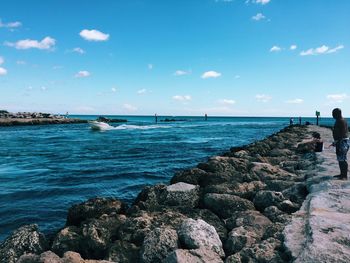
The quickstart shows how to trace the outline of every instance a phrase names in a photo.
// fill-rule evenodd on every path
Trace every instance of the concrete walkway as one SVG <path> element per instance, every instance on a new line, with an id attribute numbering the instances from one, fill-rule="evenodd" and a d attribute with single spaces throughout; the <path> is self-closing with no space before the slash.
<path id="1" fill-rule="evenodd" d="M 330 129 L 310 125 L 309 130 L 319 132 L 324 142 L 324 151 L 317 154 L 317 162 L 318 162 L 316 174 L 311 176 L 307 181 L 307 186 L 309 193 L 300 210 L 294 214 L 292 221 L 285 229 L 285 245 L 291 252 L 295 262 L 311 262 L 315 263 L 320 262 L 345 262 L 350 262 L 350 181 L 335 180 L 331 176 L 339 174 L 339 170 L 334 147 L 328 148 L 332 141 L 332 134 Z"/>

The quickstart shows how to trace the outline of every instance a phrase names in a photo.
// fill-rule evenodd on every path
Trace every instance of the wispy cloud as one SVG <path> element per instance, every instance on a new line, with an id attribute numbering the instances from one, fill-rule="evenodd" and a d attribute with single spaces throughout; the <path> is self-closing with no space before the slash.
<path id="1" fill-rule="evenodd" d="M 235 77 L 233 78 L 238 79 L 242 77 L 239 75 L 235 75 Z"/>
<path id="2" fill-rule="evenodd" d="M 109 39 L 110 35 L 94 29 L 91 30 L 85 29 L 78 34 L 84 39 L 90 41 L 106 41 Z"/>
<path id="3" fill-rule="evenodd" d="M 281 47 L 274 45 L 276 46 L 273 46 L 270 50 L 270 52 L 279 52 L 283 49 Z"/>
<path id="4" fill-rule="evenodd" d="M 7 70 L 5 68 L 1 67 L 0 68 L 0 76 L 3 76 L 7 74 Z"/>
<path id="5" fill-rule="evenodd" d="M 296 50 L 297 49 L 297 45 L 294 44 L 290 46 L 290 50 Z"/>
<path id="6" fill-rule="evenodd" d="M 79 71 L 75 76 L 76 78 L 80 78 L 89 77 L 91 75 L 90 72 L 83 70 L 84 71 Z"/>
<path id="7" fill-rule="evenodd" d="M 176 71 L 175 71 L 173 75 L 176 76 L 180 76 L 187 75 L 191 73 L 190 71 L 178 70 Z"/>
<path id="8" fill-rule="evenodd" d="M 300 104 L 304 102 L 304 100 L 299 98 L 295 98 L 297 99 L 287 100 L 286 103 L 291 104 Z"/>
<path id="9" fill-rule="evenodd" d="M 256 21 L 258 21 L 262 20 L 266 18 L 262 13 L 258 13 L 254 16 L 252 16 L 252 19 Z"/>
<path id="10" fill-rule="evenodd" d="M 129 112 L 132 112 L 137 111 L 138 108 L 137 107 L 127 103 L 125 103 L 124 105 L 123 103 L 123 108 Z"/>
<path id="11" fill-rule="evenodd" d="M 48 50 L 53 49 L 56 43 L 56 40 L 48 36 L 41 40 L 42 41 L 28 39 L 22 40 L 20 40 L 14 43 L 10 42 L 5 42 L 4 44 L 7 46 L 13 47 L 20 50 L 30 49 L 35 48 L 33 49 Z"/>
<path id="12" fill-rule="evenodd" d="M 17 60 L 16 63 L 18 65 L 26 65 L 26 61 L 21 60 Z"/>
<path id="13" fill-rule="evenodd" d="M 245 3 L 247 4 L 251 3 L 265 5 L 269 3 L 270 3 L 271 0 L 246 0 Z"/>
<path id="14" fill-rule="evenodd" d="M 221 76 L 222 74 L 218 72 L 214 71 L 206 71 L 208 72 L 204 72 L 201 77 L 201 78 L 205 79 L 210 78 L 217 78 Z"/>
<path id="15" fill-rule="evenodd" d="M 311 48 L 307 50 L 301 52 L 300 55 L 303 56 L 315 55 L 330 54 L 335 53 L 344 48 L 344 45 L 338 45 L 337 47 L 331 48 L 325 45 L 322 45 L 322 46 L 315 48 Z"/>
<path id="16" fill-rule="evenodd" d="M 173 99 L 179 101 L 185 102 L 186 101 L 190 101 L 192 99 L 190 95 L 175 95 L 174 97 L 173 95 Z"/>
<path id="17" fill-rule="evenodd" d="M 227 105 L 228 106 L 233 105 L 237 102 L 235 100 L 229 99 L 221 99 L 223 100 L 219 100 L 219 103 L 223 105 Z"/>
<path id="18" fill-rule="evenodd" d="M 81 54 L 85 54 L 86 53 L 82 48 L 78 47 L 75 48 L 71 51 L 77 53 Z"/>
<path id="19" fill-rule="evenodd" d="M 257 101 L 265 103 L 269 102 L 272 98 L 270 95 L 262 94 L 257 94 L 255 97 Z"/>
<path id="20" fill-rule="evenodd" d="M 137 91 L 137 94 L 141 95 L 147 93 L 147 89 L 141 89 Z"/>
<path id="21" fill-rule="evenodd" d="M 117 88 L 113 87 L 112 86 L 111 90 L 113 93 L 117 92 Z"/>
<path id="22" fill-rule="evenodd" d="M 22 27 L 22 23 L 18 21 L 13 22 L 3 23 L 0 19 L 0 28 L 7 28 L 11 29 L 20 27 L 21 25 Z"/>
<path id="23" fill-rule="evenodd" d="M 332 103 L 341 103 L 348 98 L 350 97 L 346 94 L 344 93 L 342 94 L 331 94 L 327 95 L 327 100 Z"/>
<path id="24" fill-rule="evenodd" d="M 152 70 L 153 68 L 153 64 L 148 64 L 147 66 L 149 70 Z"/>
<path id="25" fill-rule="evenodd" d="M 1 65 L 5 62 L 4 58 L 0 56 L 0 65 Z"/>
<path id="26" fill-rule="evenodd" d="M 42 91 L 46 91 L 47 89 L 47 87 L 43 86 L 40 88 Z"/>

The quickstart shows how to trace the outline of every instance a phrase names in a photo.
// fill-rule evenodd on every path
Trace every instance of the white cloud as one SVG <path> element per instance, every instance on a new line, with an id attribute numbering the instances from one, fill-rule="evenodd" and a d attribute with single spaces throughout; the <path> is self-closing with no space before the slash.
<path id="1" fill-rule="evenodd" d="M 256 0 L 255 3 L 264 5 L 269 3 L 271 1 L 269 0 Z"/>
<path id="2" fill-rule="evenodd" d="M 82 48 L 78 47 L 77 47 L 72 50 L 72 51 L 80 54 L 85 54 L 86 53 Z"/>
<path id="3" fill-rule="evenodd" d="M 138 108 L 135 106 L 125 103 L 123 106 L 124 109 L 130 112 L 136 111 Z"/>
<path id="4" fill-rule="evenodd" d="M 148 69 L 151 70 L 153 69 L 153 64 L 148 64 Z"/>
<path id="5" fill-rule="evenodd" d="M 179 101 L 190 101 L 192 99 L 190 95 L 176 95 L 172 97 L 174 98 L 172 99 Z"/>
<path id="6" fill-rule="evenodd" d="M 47 87 L 43 86 L 41 88 L 42 91 L 46 91 L 47 89 Z"/>
<path id="7" fill-rule="evenodd" d="M 7 74 L 7 70 L 5 68 L 1 67 L 0 68 L 0 76 L 3 76 Z"/>
<path id="8" fill-rule="evenodd" d="M 245 3 L 247 4 L 251 3 L 264 5 L 269 3 L 271 0 L 246 0 Z"/>
<path id="9" fill-rule="evenodd" d="M 33 88 L 32 86 L 31 86 L 29 86 L 25 89 L 29 91 L 34 89 Z"/>
<path id="10" fill-rule="evenodd" d="M 276 46 L 273 46 L 270 50 L 270 52 L 280 52 L 282 50 L 281 47 L 274 45 Z"/>
<path id="11" fill-rule="evenodd" d="M 10 28 L 11 29 L 16 28 L 22 26 L 22 23 L 18 21 L 13 22 L 3 23 L 0 19 L 0 28 L 2 27 L 6 28 Z"/>
<path id="12" fill-rule="evenodd" d="M 257 94 L 255 97 L 257 101 L 267 103 L 265 102 L 269 102 L 272 98 L 271 96 L 264 94 Z"/>
<path id="13" fill-rule="evenodd" d="M 16 64 L 19 65 L 25 65 L 26 63 L 26 62 L 22 60 L 20 60 L 16 61 Z"/>
<path id="14" fill-rule="evenodd" d="M 91 30 L 85 29 L 79 33 L 80 36 L 86 40 L 91 41 L 106 41 L 108 40 L 110 35 L 94 29 Z"/>
<path id="15" fill-rule="evenodd" d="M 190 71 L 178 70 L 176 72 L 175 70 L 174 76 L 179 76 L 186 75 L 190 74 Z"/>
<path id="16" fill-rule="evenodd" d="M 0 65 L 1 65 L 5 62 L 4 58 L 0 56 Z"/>
<path id="17" fill-rule="evenodd" d="M 239 75 L 235 75 L 235 79 L 238 79 L 242 77 Z"/>
<path id="18" fill-rule="evenodd" d="M 47 50 L 51 49 L 55 46 L 56 42 L 56 40 L 48 36 L 41 40 L 42 41 L 28 39 L 22 40 L 20 40 L 14 43 L 9 42 L 5 42 L 5 45 L 18 49 L 22 50 L 34 48 L 42 50 Z"/>
<path id="19" fill-rule="evenodd" d="M 304 100 L 299 98 L 295 99 L 294 99 L 286 101 L 286 103 L 291 104 L 300 104 L 304 102 Z"/>
<path id="20" fill-rule="evenodd" d="M 331 102 L 337 103 L 341 103 L 346 99 L 350 97 L 346 94 L 344 93 L 342 94 L 331 94 L 327 95 L 327 99 Z"/>
<path id="21" fill-rule="evenodd" d="M 237 102 L 235 100 L 229 99 L 223 99 L 219 101 L 220 104 L 227 105 L 233 105 Z"/>
<path id="22" fill-rule="evenodd" d="M 79 71 L 75 76 L 75 77 L 80 78 L 87 77 L 91 75 L 90 72 L 83 70 L 84 71 Z"/>
<path id="23" fill-rule="evenodd" d="M 315 55 L 328 54 L 335 53 L 344 48 L 344 45 L 338 45 L 337 47 L 331 48 L 325 45 L 322 45 L 322 46 L 315 48 L 311 48 L 307 50 L 301 52 L 300 55 L 302 56 Z"/>
<path id="24" fill-rule="evenodd" d="M 256 15 L 252 17 L 253 20 L 258 21 L 262 20 L 266 18 L 262 13 L 257 13 Z"/>
<path id="25" fill-rule="evenodd" d="M 290 48 L 290 50 L 296 50 L 297 49 L 297 45 L 291 45 Z"/>
<path id="26" fill-rule="evenodd" d="M 117 88 L 113 87 L 111 89 L 112 92 L 117 92 Z"/>
<path id="27" fill-rule="evenodd" d="M 147 92 L 147 89 L 141 89 L 137 91 L 137 94 L 141 94 L 139 95 L 144 94 Z"/>
<path id="28" fill-rule="evenodd" d="M 221 76 L 221 73 L 214 71 L 206 71 L 208 72 L 204 72 L 201 77 L 201 78 L 205 79 L 210 78 L 217 78 Z"/>

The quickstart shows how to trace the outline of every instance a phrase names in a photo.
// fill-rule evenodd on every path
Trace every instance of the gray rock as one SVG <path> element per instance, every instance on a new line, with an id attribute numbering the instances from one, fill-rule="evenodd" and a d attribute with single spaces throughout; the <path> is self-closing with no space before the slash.
<path id="1" fill-rule="evenodd" d="M 249 226 L 253 227 L 256 231 L 263 232 L 264 232 L 267 227 L 273 223 L 265 216 L 258 211 L 254 210 L 248 210 L 246 211 L 240 211 L 233 214 L 233 216 L 226 220 L 226 225 L 227 229 L 231 230 L 234 228 L 242 226 Z"/>
<path id="2" fill-rule="evenodd" d="M 254 204 L 250 201 L 246 199 L 244 199 L 234 195 L 224 194 L 217 194 L 209 193 L 204 196 L 204 206 L 215 213 L 216 214 L 221 218 L 225 219 L 231 217 L 234 212 L 238 211 L 253 210 L 254 208 Z"/>
<path id="3" fill-rule="evenodd" d="M 294 203 L 289 200 L 284 200 L 284 201 L 278 204 L 278 208 L 282 211 L 283 211 L 289 214 L 293 213 L 299 210 L 299 205 Z"/>
<path id="4" fill-rule="evenodd" d="M 79 204 L 74 205 L 68 210 L 67 221 L 66 226 L 74 225 L 79 226 L 82 222 L 88 219 L 94 218 L 98 218 L 104 214 L 111 215 L 109 214 L 115 213 L 117 214 L 125 212 L 127 207 L 124 203 L 116 199 L 110 198 L 94 198 Z"/>
<path id="5" fill-rule="evenodd" d="M 241 256 L 244 261 L 245 262 L 249 262 L 270 263 L 277 263 L 286 262 L 280 257 L 279 253 L 279 249 L 281 245 L 280 241 L 272 238 L 268 238 L 270 239 L 265 240 L 260 243 L 254 244 L 252 247 L 243 249 L 240 253 Z"/>
<path id="6" fill-rule="evenodd" d="M 200 249 L 186 250 L 182 249 L 178 249 L 176 250 L 167 257 L 163 262 L 164 263 L 223 263 L 223 261 L 222 260 L 218 254 L 210 250 L 203 248 L 198 248 Z"/>
<path id="7" fill-rule="evenodd" d="M 199 186 L 194 185 L 181 182 L 167 186 L 166 191 L 167 189 L 167 194 L 165 203 L 168 205 L 173 206 L 184 206 L 193 208 L 197 206 L 198 206 L 199 196 Z"/>
<path id="8" fill-rule="evenodd" d="M 51 250 L 57 254 L 61 256 L 67 251 L 80 251 L 80 246 L 82 238 L 82 235 L 80 229 L 75 226 L 70 226 L 61 230 L 56 236 L 52 244 Z"/>
<path id="9" fill-rule="evenodd" d="M 243 227 L 243 225 L 232 230 L 228 235 L 228 237 L 225 244 L 225 250 L 228 255 L 230 255 L 238 252 L 244 248 L 245 247 L 249 247 L 251 246 L 259 240 L 260 240 L 261 236 L 256 232 L 254 228 L 247 226 Z"/>
<path id="10" fill-rule="evenodd" d="M 27 225 L 19 228 L 12 233 L 0 246 L 0 263 L 16 263 L 20 256 L 26 253 L 40 254 L 45 250 L 47 245 L 46 240 L 44 235 L 39 232 L 37 225 Z"/>
<path id="11" fill-rule="evenodd" d="M 278 209 L 276 206 L 270 206 L 265 209 L 263 214 L 267 217 L 273 222 L 276 223 L 276 222 L 285 223 L 289 222 L 291 218 L 290 215 L 287 214 Z"/>
<path id="12" fill-rule="evenodd" d="M 182 223 L 178 230 L 179 239 L 183 247 L 190 249 L 195 249 L 203 247 L 211 250 L 218 254 L 219 256 L 224 257 L 224 252 L 222 247 L 222 243 L 214 227 L 210 225 L 204 221 L 200 219 L 194 220 L 190 218 Z"/>
<path id="13" fill-rule="evenodd" d="M 281 192 L 267 191 L 263 190 L 263 191 L 258 192 L 255 196 L 253 201 L 256 208 L 261 211 L 264 211 L 265 208 L 271 206 L 276 206 L 285 199 L 282 193 Z"/>
<path id="14" fill-rule="evenodd" d="M 178 237 L 176 231 L 172 229 L 168 228 L 157 228 L 147 234 L 143 243 L 141 251 L 141 258 L 142 262 L 147 263 L 156 263 L 160 262 L 164 259 L 172 252 L 178 248 Z"/>
<path id="15" fill-rule="evenodd" d="M 116 263 L 130 263 L 139 262 L 139 258 L 140 248 L 133 244 L 128 242 L 118 240 L 114 243 L 111 246 L 108 251 L 107 255 L 105 259 L 108 260 L 112 261 Z"/>
<path id="16" fill-rule="evenodd" d="M 170 182 L 172 184 L 179 183 L 177 182 L 182 182 L 195 185 L 199 185 L 200 179 L 202 176 L 206 174 L 206 172 L 198 168 L 193 168 L 188 170 L 182 171 L 176 174 L 172 178 Z"/>

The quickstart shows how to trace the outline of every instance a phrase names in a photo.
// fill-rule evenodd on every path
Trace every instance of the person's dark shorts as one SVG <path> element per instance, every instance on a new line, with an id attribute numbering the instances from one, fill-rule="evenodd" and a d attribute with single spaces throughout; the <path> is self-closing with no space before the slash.
<path id="1" fill-rule="evenodd" d="M 336 150 L 337 160 L 340 161 L 346 161 L 347 159 L 347 153 L 349 149 L 350 145 L 349 139 L 343 139 L 345 140 L 341 140 L 336 143 Z"/>

